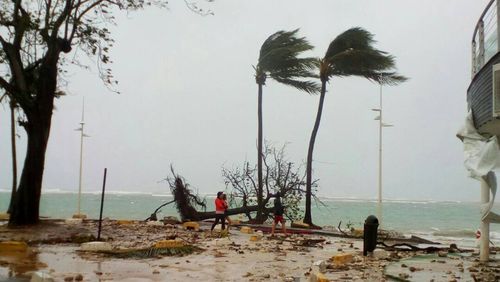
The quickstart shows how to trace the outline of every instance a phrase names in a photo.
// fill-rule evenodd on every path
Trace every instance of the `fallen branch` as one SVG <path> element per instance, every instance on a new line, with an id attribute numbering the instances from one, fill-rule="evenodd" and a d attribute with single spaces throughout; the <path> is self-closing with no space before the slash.
<path id="1" fill-rule="evenodd" d="M 182 256 L 190 254 L 194 252 L 200 252 L 204 250 L 200 248 L 195 246 L 189 245 L 178 247 L 159 248 L 153 247 L 149 248 L 135 249 L 121 249 L 105 251 L 100 251 L 95 253 L 100 253 L 106 255 L 119 258 L 155 258 L 163 256 Z"/>
<path id="2" fill-rule="evenodd" d="M 175 200 L 171 200 L 173 201 L 170 201 L 161 205 L 146 219 L 144 220 L 147 221 L 155 221 L 159 220 L 157 218 L 157 214 L 159 210 L 163 207 L 167 205 L 175 202 Z"/>
<path id="3" fill-rule="evenodd" d="M 344 231 L 341 229 L 341 225 L 342 221 L 340 221 L 338 225 L 338 228 L 339 232 L 340 232 L 345 235 L 348 236 L 348 234 Z"/>
<path id="4" fill-rule="evenodd" d="M 382 242 L 377 242 L 377 245 L 383 245 L 385 250 L 394 251 L 424 251 L 427 253 L 432 253 L 441 251 L 452 252 L 472 252 L 472 250 L 463 249 L 459 249 L 456 245 L 457 244 L 451 244 L 450 247 L 444 247 L 442 248 L 431 246 L 425 248 L 421 248 L 407 243 L 399 243 L 391 245 L 387 245 L 386 243 Z M 408 247 L 406 248 L 399 248 L 401 247 Z"/>

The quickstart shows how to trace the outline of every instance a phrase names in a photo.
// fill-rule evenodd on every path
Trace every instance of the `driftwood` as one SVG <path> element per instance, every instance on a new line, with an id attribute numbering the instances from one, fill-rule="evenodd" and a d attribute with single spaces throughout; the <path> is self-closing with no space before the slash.
<path id="1" fill-rule="evenodd" d="M 323 243 L 327 240 L 325 239 L 306 238 L 302 239 L 296 240 L 287 240 L 285 241 L 290 241 L 294 246 L 298 246 L 313 247 L 320 243 Z"/>
<path id="2" fill-rule="evenodd" d="M 453 253 L 459 252 L 461 253 L 466 252 L 470 252 L 473 250 L 463 249 L 459 249 L 456 244 L 452 244 L 448 247 L 439 247 L 431 246 L 423 248 L 406 243 L 399 243 L 391 245 L 387 245 L 386 243 L 382 242 L 377 242 L 377 245 L 379 245 L 383 246 L 385 250 L 392 251 L 424 251 L 427 253 L 432 253 L 439 252 L 443 251 Z"/>

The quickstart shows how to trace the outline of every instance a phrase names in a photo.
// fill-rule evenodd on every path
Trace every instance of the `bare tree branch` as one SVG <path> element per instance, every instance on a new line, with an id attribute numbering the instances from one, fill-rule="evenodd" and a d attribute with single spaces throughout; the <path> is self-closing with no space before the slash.
<path id="1" fill-rule="evenodd" d="M 14 93 L 16 92 L 16 88 L 8 82 L 2 77 L 0 77 L 0 87 L 1 87 L 8 93 Z"/>

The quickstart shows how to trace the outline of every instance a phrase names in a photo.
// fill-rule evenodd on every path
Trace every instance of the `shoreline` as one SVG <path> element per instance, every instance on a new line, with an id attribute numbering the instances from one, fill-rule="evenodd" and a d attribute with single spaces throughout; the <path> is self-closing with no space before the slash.
<path id="1" fill-rule="evenodd" d="M 458 204 L 462 203 L 469 204 L 481 204 L 480 200 L 444 200 L 422 199 L 387 198 L 389 199 L 384 199 L 384 203 L 399 203 L 418 204 L 443 203 Z M 170 192 L 162 192 L 158 191 L 150 192 L 142 192 L 118 190 L 110 190 L 106 191 L 106 195 L 143 195 L 157 197 L 173 198 Z M 378 203 L 378 198 L 351 197 L 345 196 L 346 197 L 338 196 L 340 197 L 332 196 L 318 196 L 318 198 L 322 200 L 344 202 L 359 202 Z M 42 195 L 47 194 L 73 194 L 77 195 L 78 191 L 58 189 L 49 189 L 42 191 Z M 82 191 L 82 195 L 101 195 L 102 191 L 100 188 L 98 190 L 86 191 Z M 208 193 L 203 193 L 199 196 L 211 199 L 216 198 L 216 194 Z M 11 192 L 10 188 L 8 189 L 0 189 L 0 193 L 10 194 Z M 493 204 L 500 207 L 500 203 Z"/>
<path id="2" fill-rule="evenodd" d="M 406 234 L 414 234 L 432 240 L 433 238 L 455 240 L 462 237 L 473 246 L 475 234 L 480 225 L 479 203 L 430 203 L 424 204 L 388 203 L 383 206 L 383 217 L 384 229 L 397 231 Z M 313 215 L 315 224 L 336 230 L 338 225 L 342 221 L 342 228 L 352 227 L 362 229 L 365 218 L 369 215 L 377 213 L 377 204 L 370 202 L 346 202 L 331 200 L 325 200 L 325 206 L 313 206 Z M 138 195 L 118 195 L 108 194 L 104 206 L 104 217 L 119 219 L 125 217 L 131 219 L 146 219 L 155 208 L 168 201 L 171 197 L 157 197 L 146 194 Z M 44 194 L 42 198 L 40 214 L 51 218 L 68 218 L 77 212 L 77 194 Z M 86 194 L 82 199 L 81 206 L 83 212 L 92 218 L 99 218 L 100 196 Z M 492 239 L 495 244 L 500 245 L 500 226 L 492 225 L 490 230 Z M 178 215 L 174 205 L 167 205 L 158 214 L 159 218 L 169 215 Z M 0 197 L 0 210 L 8 208 L 8 197 Z"/>
<path id="3" fill-rule="evenodd" d="M 466 248 L 478 248 L 478 241 L 475 237 L 475 230 L 463 230 L 459 229 L 455 230 L 433 230 L 429 232 L 421 231 L 415 231 L 407 230 L 399 231 L 392 229 L 383 229 L 384 232 L 391 233 L 395 236 L 401 237 L 399 241 L 407 241 L 411 242 L 411 237 L 417 237 L 417 244 L 419 239 L 430 241 L 442 242 L 444 244 L 459 243 Z M 317 234 L 321 235 L 322 232 L 324 236 L 329 236 L 328 232 L 332 236 L 350 238 L 356 238 L 356 236 L 346 236 L 338 231 L 338 227 L 328 225 L 324 226 L 323 225 L 321 230 L 317 230 Z M 494 245 L 500 246 L 500 233 L 494 231 L 490 231 L 490 239 Z M 67 219 L 41 216 L 41 220 L 63 223 Z M 264 229 L 267 225 L 270 229 L 270 224 L 257 225 L 249 224 L 243 222 L 235 225 L 240 226 L 249 226 Z M 92 218 L 88 218 L 84 221 L 97 223 L 99 219 Z M 0 219 L 0 227 L 7 224 L 7 220 Z M 141 219 L 127 219 L 139 223 L 145 221 Z M 112 218 L 114 219 L 104 218 L 103 221 L 106 220 L 116 221 L 121 219 Z M 363 226 L 357 227 L 356 230 L 362 230 Z M 214 221 L 207 220 L 203 222 L 212 222 Z M 290 229 L 290 225 L 286 228 Z"/>

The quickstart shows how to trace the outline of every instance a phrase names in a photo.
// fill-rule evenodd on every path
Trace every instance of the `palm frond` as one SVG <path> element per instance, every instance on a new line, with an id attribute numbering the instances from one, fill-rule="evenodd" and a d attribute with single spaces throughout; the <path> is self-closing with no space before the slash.
<path id="1" fill-rule="evenodd" d="M 396 85 L 403 82 L 407 81 L 409 78 L 406 77 L 396 73 L 397 72 L 381 72 L 380 74 L 378 83 L 388 85 Z"/>
<path id="2" fill-rule="evenodd" d="M 261 48 L 259 56 L 259 65 L 266 64 L 270 61 L 275 61 L 281 58 L 291 58 L 295 57 L 301 53 L 305 51 L 312 50 L 313 46 L 309 43 L 305 37 L 297 37 L 298 30 L 300 29 L 296 29 L 292 31 L 285 31 L 281 30 L 273 34 L 266 39 Z"/>
<path id="3" fill-rule="evenodd" d="M 180 247 L 159 248 L 153 247 L 149 248 L 133 249 L 122 249 L 106 251 L 100 251 L 100 253 L 114 257 L 123 258 L 156 258 L 162 256 L 181 256 L 190 254 L 194 252 L 199 252 L 203 250 L 198 247 L 190 245 Z"/>
<path id="4" fill-rule="evenodd" d="M 351 28 L 337 37 L 331 42 L 323 60 L 327 67 L 321 69 L 322 73 L 321 76 L 326 79 L 333 76 L 348 76 L 352 75 L 364 77 L 372 81 L 383 84 L 397 84 L 406 81 L 406 77 L 399 75 L 393 70 L 395 67 L 395 61 L 394 57 L 373 47 L 373 35 L 365 30 L 360 28 Z"/>
<path id="5" fill-rule="evenodd" d="M 373 39 L 373 34 L 359 27 L 355 27 L 348 30 L 337 36 L 330 44 L 325 55 L 325 58 L 328 58 L 347 50 L 352 49 L 360 50 L 373 49 L 372 44 L 376 42 Z"/>
<path id="6" fill-rule="evenodd" d="M 290 68 L 292 69 L 285 69 L 271 73 L 270 76 L 271 78 L 276 79 L 282 78 L 283 79 L 288 78 L 293 79 L 314 78 L 319 78 L 319 77 L 316 73 L 311 70 L 301 69 L 294 69 Z"/>
<path id="7" fill-rule="evenodd" d="M 303 37 L 297 37 L 298 29 L 291 31 L 279 31 L 268 37 L 263 44 L 261 48 L 258 63 L 256 69 L 256 78 L 264 74 L 274 79 L 279 82 L 286 81 L 293 81 L 289 85 L 305 91 L 309 93 L 314 93 L 315 86 L 313 82 L 309 81 L 298 81 L 301 79 L 313 78 L 317 77 L 314 72 L 317 66 L 317 58 L 300 58 L 301 53 L 313 49 L 313 46 Z M 297 85 L 298 87 L 292 85 Z"/>
<path id="8" fill-rule="evenodd" d="M 295 88 L 310 94 L 316 94 L 320 91 L 320 87 L 318 83 L 311 81 L 305 81 L 292 79 L 282 78 L 273 78 L 277 81 L 281 83 Z"/>

